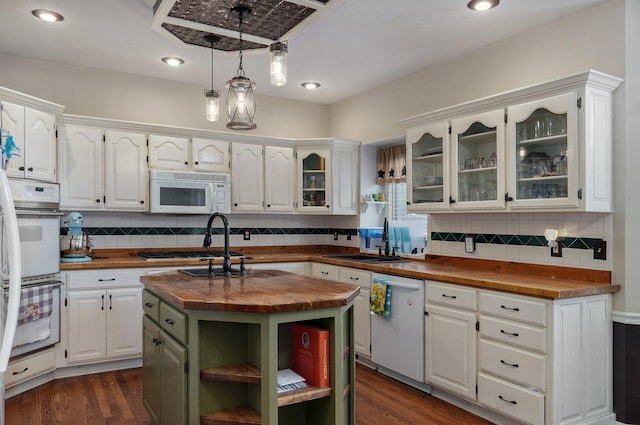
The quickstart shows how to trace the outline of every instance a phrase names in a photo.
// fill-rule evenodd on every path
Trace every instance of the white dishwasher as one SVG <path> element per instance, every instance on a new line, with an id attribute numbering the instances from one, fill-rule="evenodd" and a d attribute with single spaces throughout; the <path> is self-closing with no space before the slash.
<path id="1" fill-rule="evenodd" d="M 373 283 L 383 281 L 391 286 L 391 301 L 390 316 L 386 319 L 372 312 L 371 325 L 371 360 L 376 364 L 381 367 L 380 371 L 384 373 L 386 369 L 420 382 L 424 382 L 424 302 L 425 296 L 424 281 L 381 274 L 373 274 L 372 278 Z"/>

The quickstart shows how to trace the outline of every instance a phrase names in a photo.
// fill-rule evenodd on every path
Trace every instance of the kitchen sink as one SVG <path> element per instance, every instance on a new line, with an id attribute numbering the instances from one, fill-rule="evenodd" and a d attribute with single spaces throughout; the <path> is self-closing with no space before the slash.
<path id="1" fill-rule="evenodd" d="M 411 261 L 397 256 L 380 256 L 357 254 L 346 254 L 342 255 L 328 255 L 324 258 L 340 259 L 345 260 L 362 262 L 367 263 L 399 263 Z"/>
<path id="2" fill-rule="evenodd" d="M 192 277 L 209 277 L 209 271 L 208 267 L 206 268 L 198 268 L 182 269 L 178 269 L 177 271 Z M 218 277 L 223 276 L 223 267 L 214 267 L 213 272 L 214 277 Z M 232 267 L 230 271 L 232 276 L 240 276 L 240 269 Z M 247 276 L 250 272 L 246 272 Z"/>

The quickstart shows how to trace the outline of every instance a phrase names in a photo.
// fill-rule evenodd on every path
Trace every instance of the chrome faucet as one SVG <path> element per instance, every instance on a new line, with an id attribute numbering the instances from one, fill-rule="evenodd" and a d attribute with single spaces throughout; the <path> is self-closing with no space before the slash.
<path id="1" fill-rule="evenodd" d="M 227 277 L 231 277 L 231 262 L 230 258 L 229 235 L 229 226 L 228 219 L 222 213 L 216 212 L 209 217 L 207 224 L 207 228 L 205 236 L 203 243 L 203 248 L 210 248 L 211 244 L 211 226 L 213 221 L 216 217 L 220 217 L 223 223 L 224 229 L 224 243 L 223 266 L 223 276 Z"/>

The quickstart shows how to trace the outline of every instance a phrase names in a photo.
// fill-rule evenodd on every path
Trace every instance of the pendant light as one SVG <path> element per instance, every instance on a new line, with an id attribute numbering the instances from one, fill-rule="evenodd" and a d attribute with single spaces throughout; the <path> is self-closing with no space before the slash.
<path id="1" fill-rule="evenodd" d="M 288 45 L 287 41 L 281 42 L 280 39 L 280 18 L 279 7 L 276 3 L 275 9 L 277 14 L 277 23 L 278 33 L 277 31 L 278 38 L 276 42 L 271 44 L 269 49 L 270 51 L 270 81 L 273 86 L 284 86 L 287 82 L 287 63 Z M 281 0 L 275 0 L 277 3 Z"/>
<path id="2" fill-rule="evenodd" d="M 214 43 L 220 40 L 220 37 L 212 34 L 207 34 L 204 38 L 207 42 L 211 44 L 211 89 L 204 92 L 205 98 L 205 106 L 206 118 L 208 121 L 215 122 L 219 120 L 219 109 L 220 91 L 215 90 L 213 89 L 214 59 Z"/>
<path id="3" fill-rule="evenodd" d="M 252 130 L 257 128 L 257 125 L 253 122 L 256 105 L 254 95 L 255 83 L 250 79 L 245 77 L 243 66 L 243 54 L 242 49 L 243 45 L 242 32 L 242 28 L 243 14 L 251 14 L 251 10 L 248 6 L 239 5 L 231 8 L 231 13 L 237 13 L 239 18 L 239 39 L 240 43 L 239 58 L 239 67 L 237 71 L 237 76 L 226 82 L 226 86 L 228 90 L 227 104 L 229 120 L 226 126 L 230 129 L 237 130 Z"/>

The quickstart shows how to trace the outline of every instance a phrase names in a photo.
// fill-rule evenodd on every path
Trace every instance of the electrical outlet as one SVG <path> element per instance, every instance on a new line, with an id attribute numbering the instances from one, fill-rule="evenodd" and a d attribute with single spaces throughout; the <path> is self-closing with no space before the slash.
<path id="1" fill-rule="evenodd" d="M 247 241 L 251 239 L 251 235 L 250 230 L 244 230 L 243 237 L 243 239 Z"/>
<path id="2" fill-rule="evenodd" d="M 465 252 L 467 253 L 471 253 L 475 252 L 476 247 L 475 240 L 475 235 L 465 235 Z"/>
<path id="3" fill-rule="evenodd" d="M 338 239 L 338 232 L 334 232 L 334 236 L 333 237 L 334 241 L 337 241 Z"/>
<path id="4" fill-rule="evenodd" d="M 349 242 L 352 238 L 352 236 L 349 232 L 347 235 L 347 239 Z"/>
<path id="5" fill-rule="evenodd" d="M 559 238 L 557 241 L 556 239 L 556 246 L 550 248 L 550 253 L 551 257 L 562 257 L 562 242 Z"/>
<path id="6" fill-rule="evenodd" d="M 603 240 L 594 240 L 593 255 L 593 259 L 607 260 L 606 259 L 607 243 Z"/>

